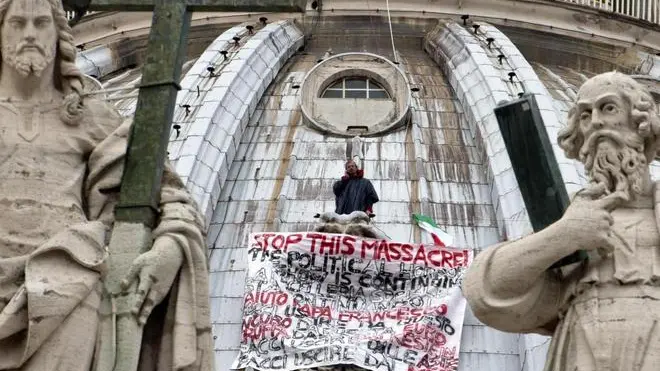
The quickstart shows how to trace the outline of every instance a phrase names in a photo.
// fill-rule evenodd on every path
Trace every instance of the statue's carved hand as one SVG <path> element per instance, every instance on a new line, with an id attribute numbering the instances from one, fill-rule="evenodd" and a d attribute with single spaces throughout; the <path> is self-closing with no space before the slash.
<path id="1" fill-rule="evenodd" d="M 122 281 L 121 285 L 124 290 L 130 287 L 132 282 L 136 280 L 139 282 L 135 296 L 135 303 L 132 309 L 132 313 L 137 316 L 138 321 L 141 325 L 145 323 L 155 306 L 159 304 L 169 292 L 173 282 L 181 266 L 183 259 L 183 255 L 179 247 L 174 240 L 168 237 L 163 237 L 156 240 L 151 250 L 138 256 L 134 261 L 126 278 Z"/>
<path id="2" fill-rule="evenodd" d="M 614 248 L 612 230 L 612 226 L 614 222 L 611 213 L 614 209 L 624 202 L 622 198 L 615 194 L 594 200 L 588 196 L 578 194 L 567 209 L 560 221 L 561 228 L 558 230 L 568 242 L 575 246 L 576 250 L 581 249 L 589 250 L 598 249 L 604 249 L 611 252 Z"/>

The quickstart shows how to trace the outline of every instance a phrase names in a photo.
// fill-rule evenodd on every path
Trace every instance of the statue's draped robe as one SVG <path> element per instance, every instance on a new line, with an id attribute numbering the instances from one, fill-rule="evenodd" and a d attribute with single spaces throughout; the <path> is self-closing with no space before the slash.
<path id="1" fill-rule="evenodd" d="M 83 119 L 79 126 L 68 126 L 59 119 L 61 102 L 30 108 L 0 100 L 0 370 L 61 371 L 90 371 L 102 345 L 114 341 L 112 311 L 105 305 L 102 278 L 107 269 L 107 247 L 122 174 L 130 124 L 101 102 L 86 98 Z M 143 341 L 140 370 L 210 370 L 212 358 L 208 306 L 208 279 L 202 230 L 204 223 L 193 202 L 180 181 L 168 168 L 164 175 L 161 199 L 161 216 L 153 238 L 170 238 L 172 248 L 182 249 L 184 261 L 170 294 L 149 319 Z"/>
<path id="2" fill-rule="evenodd" d="M 504 331 L 528 333 L 532 332 L 553 336 L 544 371 L 654 371 L 660 369 L 660 235 L 658 231 L 660 188 L 656 183 L 654 199 L 646 198 L 613 212 L 614 222 L 613 228 L 616 244 L 613 254 L 601 255 L 595 250 L 589 251 L 589 262 L 567 267 L 561 272 L 544 272 L 525 294 L 513 297 L 499 297 L 490 287 L 496 278 L 491 272 L 491 266 L 497 258 L 498 250 L 505 247 L 506 243 L 484 250 L 473 262 L 464 289 L 475 315 L 489 325 Z M 509 262 L 514 271 L 516 262 Z"/>

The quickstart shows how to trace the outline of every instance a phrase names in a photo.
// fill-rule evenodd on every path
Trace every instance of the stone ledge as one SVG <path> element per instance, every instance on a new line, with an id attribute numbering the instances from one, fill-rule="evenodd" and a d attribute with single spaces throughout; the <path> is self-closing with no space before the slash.
<path id="1" fill-rule="evenodd" d="M 647 22 L 610 12 L 600 11 L 591 7 L 561 1 L 547 0 L 516 0 L 442 1 L 401 0 L 390 0 L 389 5 L 392 19 L 411 18 L 448 18 L 460 22 L 460 15 L 469 14 L 471 21 L 486 22 L 534 30 L 540 30 L 556 34 L 608 43 L 628 46 L 632 43 L 655 50 L 660 49 L 660 26 Z M 324 0 L 323 5 L 324 9 L 333 9 L 332 16 L 342 16 L 358 14 L 368 16 L 379 16 L 377 7 L 369 6 L 367 2 L 351 0 Z"/>

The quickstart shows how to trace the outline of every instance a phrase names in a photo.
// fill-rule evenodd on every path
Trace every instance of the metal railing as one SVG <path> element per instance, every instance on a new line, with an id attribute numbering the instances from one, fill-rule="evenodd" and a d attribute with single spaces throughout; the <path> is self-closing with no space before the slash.
<path id="1" fill-rule="evenodd" d="M 75 16 L 75 12 L 71 11 L 66 11 L 66 17 L 68 20 L 72 20 Z M 87 11 L 83 17 L 92 14 L 96 13 L 98 12 L 89 11 L 88 13 Z"/>
<path id="2" fill-rule="evenodd" d="M 627 16 L 656 24 L 660 24 L 660 0 L 560 0 L 558 1 L 585 6 L 622 15 Z"/>
<path id="3" fill-rule="evenodd" d="M 660 0 L 552 0 L 561 2 L 574 4 L 614 13 L 638 19 L 656 24 L 660 24 Z M 69 20 L 73 19 L 75 14 L 74 12 L 67 11 L 66 15 Z M 92 14 L 98 12 L 87 12 L 85 16 Z"/>

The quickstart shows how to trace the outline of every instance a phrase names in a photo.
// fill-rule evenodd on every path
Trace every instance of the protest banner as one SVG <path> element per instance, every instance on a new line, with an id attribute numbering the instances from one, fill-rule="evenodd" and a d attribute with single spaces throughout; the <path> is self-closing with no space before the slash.
<path id="1" fill-rule="evenodd" d="M 382 371 L 456 371 L 458 367 L 459 348 L 466 301 L 459 290 L 463 275 L 473 258 L 471 250 L 369 239 L 346 235 L 305 232 L 301 233 L 254 233 L 249 238 L 248 252 L 249 265 L 246 285 L 240 353 L 232 366 L 236 369 L 251 367 L 257 370 L 293 370 L 332 365 L 356 365 L 367 370 Z"/>

